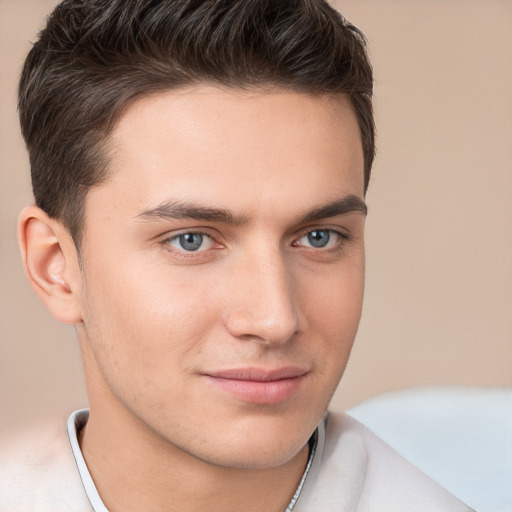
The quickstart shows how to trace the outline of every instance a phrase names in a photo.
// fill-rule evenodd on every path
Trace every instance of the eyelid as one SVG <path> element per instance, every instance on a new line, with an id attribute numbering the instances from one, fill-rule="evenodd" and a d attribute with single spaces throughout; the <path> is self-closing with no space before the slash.
<path id="1" fill-rule="evenodd" d="M 325 251 L 334 250 L 339 247 L 342 242 L 350 239 L 350 236 L 339 228 L 325 227 L 308 227 L 300 232 L 299 236 L 295 238 L 292 244 L 293 246 L 304 247 L 317 251 Z M 327 247 L 319 247 L 307 246 L 299 243 L 299 241 L 314 231 L 325 231 L 331 234 L 335 235 L 340 238 L 333 243 L 332 244 L 330 239 Z"/>
<path id="2" fill-rule="evenodd" d="M 217 237 L 208 232 L 203 228 L 185 228 L 165 234 L 158 243 L 161 246 L 168 252 L 181 257 L 198 257 L 208 252 L 222 248 L 222 244 L 218 242 Z M 194 251 L 190 251 L 171 245 L 171 242 L 177 239 L 181 236 L 187 234 L 198 234 L 210 240 L 211 246 L 207 248 Z"/>
<path id="3" fill-rule="evenodd" d="M 206 227 L 186 227 L 182 228 L 179 228 L 168 231 L 165 233 L 158 236 L 162 243 L 178 237 L 182 235 L 189 234 L 198 234 L 209 238 L 213 240 L 217 240 L 221 236 L 216 233 L 212 233 L 213 230 Z"/>
<path id="4" fill-rule="evenodd" d="M 182 250 L 185 252 L 192 252 L 196 253 L 205 251 L 209 249 L 213 243 L 213 239 L 209 236 L 203 233 L 191 232 L 184 233 L 178 234 L 167 240 L 167 243 L 181 252 Z M 189 251 L 183 247 L 179 246 L 182 237 L 186 236 L 184 235 L 200 236 L 200 246 L 198 249 Z M 178 245 L 173 245 L 175 241 Z"/>

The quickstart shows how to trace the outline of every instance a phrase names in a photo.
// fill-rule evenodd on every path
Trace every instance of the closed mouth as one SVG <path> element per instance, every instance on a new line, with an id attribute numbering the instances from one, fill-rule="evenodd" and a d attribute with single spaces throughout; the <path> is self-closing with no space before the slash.
<path id="1" fill-rule="evenodd" d="M 242 368 L 222 370 L 204 374 L 215 387 L 228 392 L 243 401 L 256 404 L 276 404 L 288 400 L 298 392 L 308 372 L 304 369 L 296 367 L 283 367 L 271 369 L 251 368 Z"/>

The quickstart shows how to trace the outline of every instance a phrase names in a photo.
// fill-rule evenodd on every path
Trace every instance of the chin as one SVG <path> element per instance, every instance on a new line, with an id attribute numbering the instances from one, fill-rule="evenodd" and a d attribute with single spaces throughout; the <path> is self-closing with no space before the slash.
<path id="1" fill-rule="evenodd" d="M 245 442 L 238 446 L 232 447 L 229 451 L 225 451 L 221 453 L 215 453 L 203 454 L 202 458 L 206 462 L 215 466 L 234 469 L 255 470 L 274 468 L 284 465 L 296 456 L 303 448 L 307 442 L 291 446 L 284 447 L 280 446 L 269 446 L 247 447 Z"/>
<path id="2" fill-rule="evenodd" d="M 211 432 L 209 438 L 194 447 L 190 445 L 185 450 L 197 458 L 219 467 L 254 470 L 255 469 L 266 469 L 280 466 L 290 461 L 304 448 L 313 432 L 316 425 L 307 430 L 303 424 L 301 430 L 293 430 L 294 426 L 301 425 L 296 422 L 287 422 L 284 427 L 278 428 L 267 421 L 253 422 L 250 427 L 246 424 L 244 429 L 231 427 L 223 428 L 217 433 Z"/>

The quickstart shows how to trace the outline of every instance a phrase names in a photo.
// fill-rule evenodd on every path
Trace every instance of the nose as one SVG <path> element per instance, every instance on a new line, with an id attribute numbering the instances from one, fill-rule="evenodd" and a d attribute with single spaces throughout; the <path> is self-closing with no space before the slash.
<path id="1" fill-rule="evenodd" d="M 281 254 L 276 251 L 275 255 L 267 254 L 261 257 L 253 255 L 240 263 L 232 275 L 232 287 L 230 305 L 225 317 L 226 326 L 231 335 L 240 339 L 251 340 L 264 345 L 280 345 L 289 341 L 300 328 L 301 321 L 297 303 L 296 288 L 292 273 Z"/>

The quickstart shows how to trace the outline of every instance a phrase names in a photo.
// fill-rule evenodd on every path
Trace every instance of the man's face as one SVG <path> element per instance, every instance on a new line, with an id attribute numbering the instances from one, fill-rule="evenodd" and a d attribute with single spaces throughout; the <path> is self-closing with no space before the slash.
<path id="1" fill-rule="evenodd" d="M 78 327 L 89 389 L 91 413 L 129 419 L 167 443 L 198 458 L 222 466 L 245 468 L 274 466 L 286 462 L 300 451 L 322 416 L 344 370 L 358 326 L 362 302 L 364 272 L 363 153 L 356 119 L 345 98 L 329 99 L 290 92 L 244 92 L 206 87 L 161 93 L 137 101 L 125 112 L 111 138 L 111 175 L 106 182 L 89 190 L 86 203 L 86 226 L 82 249 L 83 260 L 81 306 L 83 321 Z"/>

